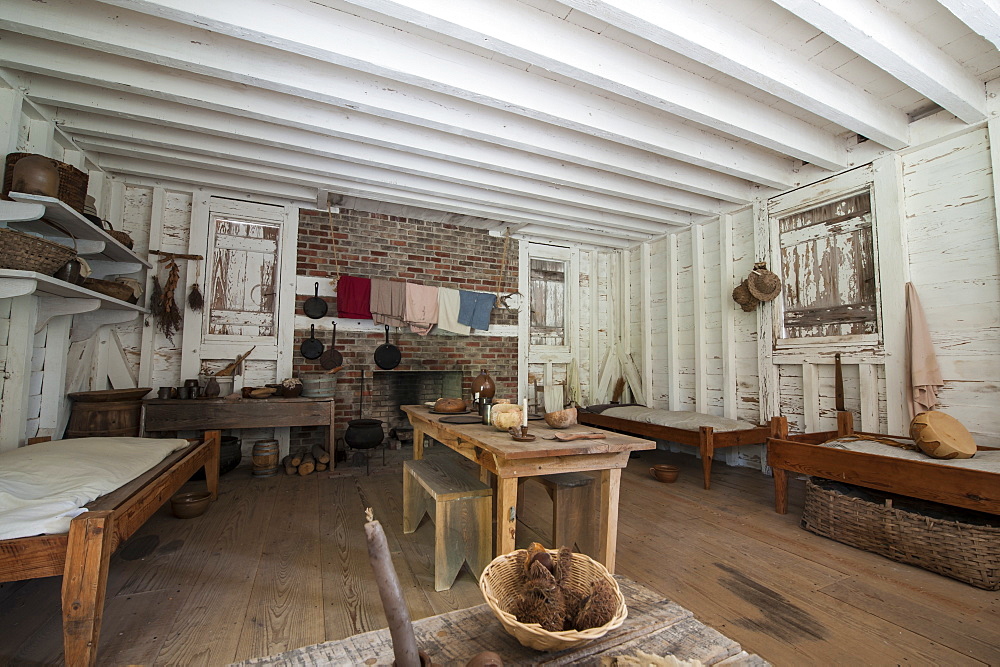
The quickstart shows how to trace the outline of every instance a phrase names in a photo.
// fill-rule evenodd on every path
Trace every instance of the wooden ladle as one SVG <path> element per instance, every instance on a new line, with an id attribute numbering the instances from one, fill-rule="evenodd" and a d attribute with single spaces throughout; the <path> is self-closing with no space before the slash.
<path id="1" fill-rule="evenodd" d="M 602 439 L 606 437 L 605 433 L 591 432 L 587 432 L 585 433 L 556 433 L 551 436 L 542 436 L 543 439 L 550 440 L 556 440 L 564 442 L 583 439 Z"/>

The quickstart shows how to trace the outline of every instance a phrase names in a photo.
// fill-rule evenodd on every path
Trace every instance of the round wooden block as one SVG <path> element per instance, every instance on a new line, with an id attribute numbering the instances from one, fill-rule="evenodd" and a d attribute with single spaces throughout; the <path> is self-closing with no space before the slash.
<path id="1" fill-rule="evenodd" d="M 934 458 L 942 459 L 971 458 L 977 451 L 976 444 L 968 430 L 955 418 L 945 413 L 936 411 L 928 411 L 916 415 L 911 422 L 910 429 L 910 434 L 917 445 L 925 454 Z"/>

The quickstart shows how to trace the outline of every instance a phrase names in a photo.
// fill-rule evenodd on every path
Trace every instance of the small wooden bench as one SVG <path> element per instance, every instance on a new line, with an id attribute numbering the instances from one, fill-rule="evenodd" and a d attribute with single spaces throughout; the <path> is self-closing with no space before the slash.
<path id="1" fill-rule="evenodd" d="M 403 481 L 403 533 L 414 533 L 425 513 L 431 515 L 435 528 L 435 590 L 442 591 L 451 587 L 463 564 L 467 561 L 473 574 L 478 577 L 492 559 L 491 523 L 492 509 L 492 491 L 490 487 L 472 476 L 454 461 L 439 457 L 433 459 L 408 460 L 404 462 Z"/>
<path id="2" fill-rule="evenodd" d="M 551 548 L 569 547 L 575 551 L 596 557 L 598 540 L 597 531 L 599 525 L 595 492 L 596 486 L 594 477 L 583 473 L 562 473 L 533 477 L 519 478 L 519 484 L 533 480 L 543 485 L 552 501 L 552 541 Z M 520 516 L 523 493 L 518 493 L 518 513 Z"/>

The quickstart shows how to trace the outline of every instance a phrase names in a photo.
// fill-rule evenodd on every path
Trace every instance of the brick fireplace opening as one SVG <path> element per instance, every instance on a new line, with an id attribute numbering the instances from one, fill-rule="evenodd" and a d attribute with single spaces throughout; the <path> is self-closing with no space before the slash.
<path id="1" fill-rule="evenodd" d="M 364 371 L 365 384 L 364 417 L 382 420 L 391 446 L 397 447 L 412 442 L 412 431 L 405 413 L 399 408 L 403 405 L 419 404 L 445 397 L 462 397 L 463 371 L 415 370 L 402 370 L 380 371 Z"/>

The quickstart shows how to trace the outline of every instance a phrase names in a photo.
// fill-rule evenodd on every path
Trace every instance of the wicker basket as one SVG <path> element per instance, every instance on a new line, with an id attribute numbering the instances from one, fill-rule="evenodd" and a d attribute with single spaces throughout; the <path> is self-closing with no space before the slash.
<path id="1" fill-rule="evenodd" d="M 568 582 L 585 591 L 596 578 L 603 578 L 612 586 L 618 599 L 618 607 L 613 618 L 604 625 L 582 631 L 571 630 L 554 632 L 543 630 L 540 625 L 520 623 L 507 609 L 511 609 L 519 596 L 516 586 L 518 580 L 519 554 L 524 555 L 526 550 L 520 550 L 496 557 L 484 570 L 480 578 L 480 587 L 486 601 L 505 629 L 524 646 L 542 651 L 556 651 L 576 647 L 603 636 L 609 631 L 621 626 L 627 617 L 627 609 L 623 596 L 617 583 L 604 566 L 584 554 L 574 553 L 573 570 Z M 549 550 L 550 554 L 556 555 L 558 550 Z"/>
<path id="2" fill-rule="evenodd" d="M 76 250 L 55 242 L 7 228 L 0 228 L 0 269 L 12 269 L 36 272 L 51 276 L 77 254 Z"/>
<path id="3" fill-rule="evenodd" d="M 65 163 L 53 160 L 57 164 L 59 176 L 58 198 L 76 211 L 82 213 L 85 205 L 89 178 L 87 173 Z M 30 153 L 9 153 L 6 158 L 2 195 L 6 196 L 11 190 L 13 178 L 14 164 L 20 159 L 34 154 Z"/>
<path id="4" fill-rule="evenodd" d="M 953 578 L 986 590 L 1000 590 L 1000 519 L 981 513 L 868 489 L 861 489 L 823 479 L 807 479 L 802 528 L 852 546 Z"/>
<path id="5" fill-rule="evenodd" d="M 130 250 L 133 249 L 134 243 L 129 234 L 123 231 L 114 230 L 109 221 L 103 221 L 107 226 L 106 230 L 108 234 L 117 240 L 117 241 Z"/>
<path id="6" fill-rule="evenodd" d="M 122 283 L 98 279 L 86 278 L 83 282 L 82 287 L 122 301 L 128 302 L 134 294 L 132 287 Z"/>

